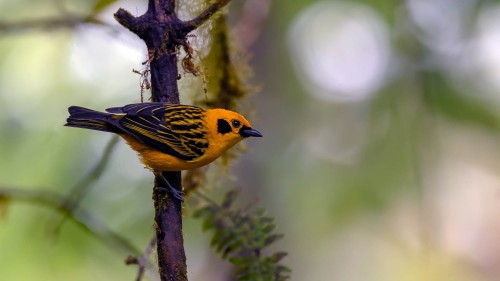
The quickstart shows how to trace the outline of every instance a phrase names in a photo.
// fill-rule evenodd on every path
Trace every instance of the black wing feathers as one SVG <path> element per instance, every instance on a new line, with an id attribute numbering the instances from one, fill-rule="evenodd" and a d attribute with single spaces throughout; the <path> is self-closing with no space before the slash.
<path id="1" fill-rule="evenodd" d="M 196 158 L 204 154 L 208 147 L 209 143 L 206 137 L 206 125 L 204 122 L 204 117 L 205 111 L 197 107 L 185 106 L 171 106 L 173 107 L 168 107 L 165 113 L 165 125 L 169 130 L 160 130 L 160 135 L 173 144 L 173 148 L 183 154 Z"/>
<path id="2" fill-rule="evenodd" d="M 70 117 L 66 125 L 70 126 L 86 128 L 111 132 L 125 133 L 131 135 L 141 142 L 160 151 L 187 161 L 193 160 L 203 155 L 208 147 L 208 140 L 206 140 L 206 127 L 203 120 L 205 110 L 197 107 L 182 105 L 172 105 L 155 102 L 151 103 L 130 104 L 123 107 L 115 107 L 106 109 L 107 113 L 103 113 L 79 107 L 69 107 Z"/>
<path id="3" fill-rule="evenodd" d="M 70 115 L 67 119 L 65 126 L 83 128 L 102 131 L 109 132 L 114 132 L 116 133 L 120 131 L 108 122 L 108 119 L 113 115 L 109 114 L 100 112 L 81 107 L 76 106 L 72 106 L 68 108 Z"/>

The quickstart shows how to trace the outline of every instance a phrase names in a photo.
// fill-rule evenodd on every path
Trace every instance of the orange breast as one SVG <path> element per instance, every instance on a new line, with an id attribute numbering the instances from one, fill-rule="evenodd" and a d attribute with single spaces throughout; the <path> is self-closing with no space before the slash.
<path id="1" fill-rule="evenodd" d="M 141 160 L 146 166 L 154 170 L 159 171 L 173 171 L 188 170 L 200 167 L 210 163 L 214 161 L 222 153 L 206 153 L 202 156 L 194 160 L 190 161 L 183 160 L 178 158 L 151 148 L 144 144 L 138 141 L 134 137 L 124 134 L 119 135 L 124 138 L 130 147 L 138 153 Z"/>

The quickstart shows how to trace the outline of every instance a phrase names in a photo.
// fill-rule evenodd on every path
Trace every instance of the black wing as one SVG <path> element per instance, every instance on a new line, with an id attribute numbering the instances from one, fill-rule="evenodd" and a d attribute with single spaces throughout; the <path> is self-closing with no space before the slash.
<path id="1" fill-rule="evenodd" d="M 198 107 L 182 105 L 174 105 L 154 102 L 150 103 L 131 104 L 123 107 L 118 107 L 106 109 L 106 111 L 116 114 L 117 118 L 112 123 L 126 133 L 131 135 L 141 142 L 162 152 L 188 161 L 193 160 L 203 155 L 208 146 L 208 140 L 205 139 L 206 133 L 205 127 L 203 121 L 204 110 Z"/>

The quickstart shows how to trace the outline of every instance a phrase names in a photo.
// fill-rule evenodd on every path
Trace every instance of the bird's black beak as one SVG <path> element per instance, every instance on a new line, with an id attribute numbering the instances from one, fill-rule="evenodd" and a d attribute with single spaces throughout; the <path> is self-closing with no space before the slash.
<path id="1" fill-rule="evenodd" d="M 262 137 L 262 134 L 258 131 L 248 127 L 244 126 L 240 129 L 239 133 L 242 137 L 246 138 L 247 137 Z"/>

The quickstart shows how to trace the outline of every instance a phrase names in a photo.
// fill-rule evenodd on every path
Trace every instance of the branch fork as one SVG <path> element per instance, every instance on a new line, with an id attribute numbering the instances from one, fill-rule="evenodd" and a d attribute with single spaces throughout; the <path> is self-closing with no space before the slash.
<path id="1" fill-rule="evenodd" d="M 152 100 L 174 104 L 179 104 L 179 93 L 177 83 L 179 77 L 177 65 L 178 47 L 182 46 L 188 51 L 190 47 L 186 39 L 189 33 L 199 27 L 225 6 L 231 0 L 218 0 L 193 19 L 186 21 L 180 20 L 175 11 L 175 0 L 149 0 L 148 9 L 144 15 L 135 17 L 127 11 L 121 8 L 114 14 L 115 19 L 122 25 L 134 33 L 145 42 L 148 50 L 148 61 L 150 65 Z M 180 201 L 169 196 L 165 193 L 159 192 L 154 187 L 153 196 L 155 211 L 155 222 L 159 272 L 162 281 L 187 281 L 187 273 L 186 260 L 183 243 L 182 226 L 182 206 Z M 182 191 L 180 172 L 163 172 L 162 176 L 167 179 L 176 190 Z M 160 175 L 155 180 L 155 187 L 162 183 Z M 183 63 L 189 66 L 188 61 Z"/>

